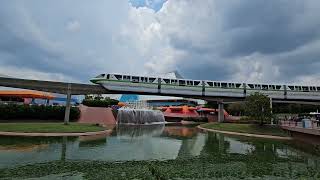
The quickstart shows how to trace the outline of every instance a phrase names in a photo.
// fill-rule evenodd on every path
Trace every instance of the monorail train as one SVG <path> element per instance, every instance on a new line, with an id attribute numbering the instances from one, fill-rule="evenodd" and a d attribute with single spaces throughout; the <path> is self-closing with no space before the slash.
<path id="1" fill-rule="evenodd" d="M 320 87 L 312 86 L 281 85 L 259 84 L 225 82 L 205 80 L 176 79 L 153 77 L 127 75 L 119 74 L 101 74 L 90 80 L 91 82 L 102 85 L 107 89 L 113 91 L 143 92 L 154 93 L 172 94 L 175 95 L 180 94 L 202 96 L 213 96 L 236 97 L 245 97 L 255 92 L 260 92 L 272 98 L 283 99 L 311 99 L 320 100 Z"/>

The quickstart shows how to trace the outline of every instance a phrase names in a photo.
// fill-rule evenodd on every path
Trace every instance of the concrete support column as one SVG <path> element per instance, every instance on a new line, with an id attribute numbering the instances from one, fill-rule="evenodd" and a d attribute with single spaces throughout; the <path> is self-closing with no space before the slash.
<path id="1" fill-rule="evenodd" d="M 71 84 L 68 84 L 67 95 L 66 104 L 65 115 L 64 120 L 64 124 L 67 125 L 69 124 L 70 113 L 71 103 Z"/>
<path id="2" fill-rule="evenodd" d="M 271 115 L 273 115 L 273 113 L 272 109 L 273 105 L 272 98 L 270 96 L 270 105 Z M 271 118 L 271 125 L 273 125 L 273 120 L 274 120 L 272 116 Z"/>
<path id="3" fill-rule="evenodd" d="M 224 104 L 222 102 L 218 102 L 218 122 L 223 122 L 224 120 Z"/>

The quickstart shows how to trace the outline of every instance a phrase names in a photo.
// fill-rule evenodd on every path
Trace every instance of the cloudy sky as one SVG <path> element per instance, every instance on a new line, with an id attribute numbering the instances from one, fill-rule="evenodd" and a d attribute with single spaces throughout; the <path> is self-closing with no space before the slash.
<path id="1" fill-rule="evenodd" d="M 1 0 L 0 5 L 0 74 L 27 78 L 83 82 L 87 82 L 92 77 L 105 72 L 111 72 L 137 74 L 157 74 L 177 70 L 186 78 L 197 79 L 226 80 L 244 82 L 266 82 L 308 84 L 316 83 L 320 86 L 320 0 L 184 0 L 97 0 L 93 1 L 79 0 L 52 1 L 46 0 Z"/>

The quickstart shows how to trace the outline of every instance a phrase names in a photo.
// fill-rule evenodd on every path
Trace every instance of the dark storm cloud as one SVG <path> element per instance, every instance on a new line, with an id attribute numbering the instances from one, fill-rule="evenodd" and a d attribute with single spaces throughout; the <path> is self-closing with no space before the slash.
<path id="1" fill-rule="evenodd" d="M 223 14 L 224 29 L 227 33 L 233 30 L 237 33 L 232 33 L 230 37 L 230 48 L 226 51 L 227 55 L 243 55 L 254 52 L 259 52 L 265 54 L 277 53 L 292 50 L 311 41 L 319 37 L 319 29 L 313 29 L 306 31 L 297 31 L 293 25 L 296 23 L 298 16 L 302 17 L 310 10 L 305 8 L 305 1 L 287 0 L 272 0 L 268 1 L 258 0 L 252 1 L 246 0 L 233 7 L 223 6 L 221 7 L 225 10 Z M 315 6 L 320 4 L 319 2 L 313 1 Z M 318 12 L 313 15 L 320 15 Z"/>
<path id="2" fill-rule="evenodd" d="M 202 28 L 213 29 L 209 33 L 203 44 L 199 43 L 195 44 L 191 37 L 183 37 L 175 35 L 171 37 L 171 44 L 175 48 L 188 53 L 188 59 L 194 62 L 206 62 L 207 66 L 193 65 L 188 66 L 184 65 L 179 68 L 191 76 L 200 77 L 205 77 L 207 73 L 209 77 L 217 77 L 217 79 L 228 79 L 237 69 L 234 63 L 243 57 L 258 53 L 265 58 L 256 60 L 261 62 L 270 61 L 272 65 L 279 66 L 280 75 L 276 81 L 289 81 L 301 75 L 311 75 L 318 72 L 320 58 L 319 43 L 309 48 L 314 48 L 313 52 L 307 49 L 299 51 L 303 47 L 320 40 L 320 21 L 316 17 L 320 17 L 320 1 L 312 0 L 301 1 L 299 0 L 271 0 L 267 1 L 263 0 L 247 0 L 235 1 L 215 0 L 214 7 L 210 7 L 218 18 L 218 22 L 209 17 L 204 24 L 198 23 L 191 24 L 191 26 L 199 26 L 198 30 Z M 218 32 L 215 30 L 216 22 L 222 23 Z M 197 21 L 196 14 L 194 19 L 189 21 Z M 194 34 L 199 33 L 194 30 Z M 212 56 L 211 60 L 207 59 Z"/>

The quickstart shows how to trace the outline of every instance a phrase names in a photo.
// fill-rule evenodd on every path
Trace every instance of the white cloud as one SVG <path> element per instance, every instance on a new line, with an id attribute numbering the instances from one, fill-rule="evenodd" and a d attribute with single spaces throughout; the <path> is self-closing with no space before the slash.
<path id="1" fill-rule="evenodd" d="M 66 30 L 70 32 L 76 32 L 80 30 L 80 25 L 79 21 L 73 20 L 71 21 L 69 21 L 66 26 Z"/>
<path id="2" fill-rule="evenodd" d="M 78 79 L 85 82 L 92 77 L 103 72 L 115 72 L 135 74 L 145 74 L 162 73 L 178 69 L 186 78 L 227 80 L 261 82 L 316 82 L 317 71 L 320 67 L 319 59 L 320 25 L 316 18 L 320 15 L 317 10 L 319 4 L 317 0 L 296 1 L 292 2 L 288 0 L 281 1 L 273 0 L 266 2 L 262 0 L 251 1 L 251 0 L 236 1 L 212 0 L 195 1 L 185 0 L 174 0 L 165 2 L 159 11 L 148 8 L 159 1 L 146 1 L 147 7 L 136 8 L 130 6 L 127 0 L 99 1 L 93 3 L 83 1 L 75 3 L 67 1 L 57 3 L 48 1 L 44 2 L 31 1 L 27 3 L 12 0 L 0 7 L 0 51 L 1 65 L 15 71 L 21 69 L 21 73 L 16 75 L 21 76 L 25 73 L 29 77 L 42 77 L 52 79 Z M 1 68 L 0 73 L 6 72 L 6 68 Z"/>
<path id="3" fill-rule="evenodd" d="M 1 65 L 0 67 L 0 71 L 3 75 L 16 78 L 28 79 L 43 80 L 53 81 L 72 82 L 79 82 L 80 80 L 76 78 L 71 77 L 64 74 L 58 73 L 52 73 L 37 71 L 36 70 L 22 67 L 9 66 Z"/>

